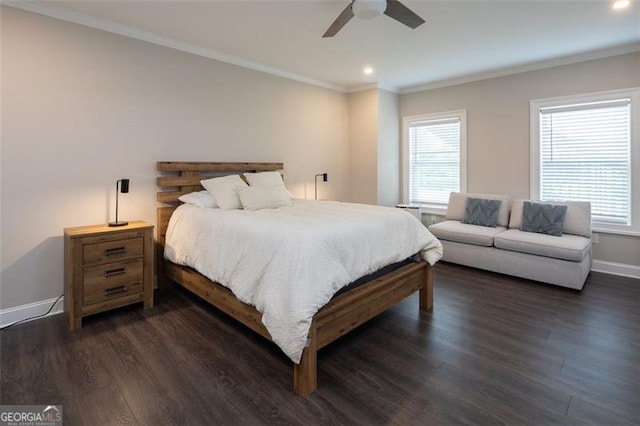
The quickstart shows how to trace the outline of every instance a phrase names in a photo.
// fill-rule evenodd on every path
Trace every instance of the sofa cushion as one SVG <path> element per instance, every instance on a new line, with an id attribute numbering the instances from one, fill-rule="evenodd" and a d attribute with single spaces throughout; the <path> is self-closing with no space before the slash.
<path id="1" fill-rule="evenodd" d="M 569 201 L 565 202 L 559 201 L 549 201 L 548 204 L 567 205 L 567 211 L 564 222 L 563 233 L 583 236 L 588 238 L 591 237 L 591 206 L 590 202 L 580 201 Z M 522 199 L 514 199 L 511 203 L 511 215 L 509 223 L 509 228 L 520 229 L 522 224 L 523 205 L 524 201 L 529 201 Z"/>
<path id="2" fill-rule="evenodd" d="M 510 198 L 506 195 L 494 194 L 464 193 L 452 192 L 450 195 L 446 217 L 447 220 L 454 220 L 461 221 L 465 213 L 466 201 L 467 197 L 494 200 L 500 200 L 501 204 L 498 216 L 497 225 L 503 227 L 507 227 L 509 224 Z"/>
<path id="3" fill-rule="evenodd" d="M 531 254 L 573 261 L 580 262 L 587 256 L 591 248 L 591 239 L 576 235 L 564 234 L 560 237 L 543 234 L 521 231 L 517 229 L 509 229 L 494 237 L 494 244 L 497 248 Z"/>
<path id="4" fill-rule="evenodd" d="M 482 246 L 493 246 L 494 242 L 494 236 L 506 230 L 504 227 L 488 227 L 468 224 L 464 224 L 456 220 L 448 220 L 432 225 L 428 228 L 436 237 L 440 239 Z"/>
<path id="5" fill-rule="evenodd" d="M 558 205 L 525 201 L 523 204 L 523 210 L 521 230 L 531 232 L 546 234 L 556 236 L 561 236 L 563 231 L 563 227 L 567 209 L 567 205 Z"/>
<path id="6" fill-rule="evenodd" d="M 466 202 L 465 213 L 461 221 L 463 224 L 471 224 L 492 227 L 496 227 L 500 207 L 502 202 L 499 200 L 493 200 L 467 197 Z"/>

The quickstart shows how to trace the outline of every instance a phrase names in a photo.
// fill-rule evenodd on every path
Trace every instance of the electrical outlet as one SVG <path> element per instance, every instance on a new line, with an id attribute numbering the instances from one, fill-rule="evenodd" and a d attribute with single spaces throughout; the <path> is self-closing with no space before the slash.
<path id="1" fill-rule="evenodd" d="M 597 233 L 592 233 L 592 243 L 594 244 L 598 244 L 599 242 L 599 234 Z"/>

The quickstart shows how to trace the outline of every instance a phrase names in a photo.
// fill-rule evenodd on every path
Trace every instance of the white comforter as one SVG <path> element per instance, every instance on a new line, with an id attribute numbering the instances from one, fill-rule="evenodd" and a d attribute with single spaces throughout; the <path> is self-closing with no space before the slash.
<path id="1" fill-rule="evenodd" d="M 442 257 L 442 245 L 416 218 L 400 209 L 367 205 L 325 201 L 295 200 L 292 206 L 253 211 L 212 209 L 183 204 L 172 214 L 166 236 L 165 257 L 175 263 L 192 267 L 212 280 L 226 286 L 243 302 L 254 306 L 263 314 L 262 321 L 274 341 L 295 363 L 299 363 L 313 316 L 338 290 L 359 278 L 392 263 L 401 261 L 419 252 L 432 265 Z"/>

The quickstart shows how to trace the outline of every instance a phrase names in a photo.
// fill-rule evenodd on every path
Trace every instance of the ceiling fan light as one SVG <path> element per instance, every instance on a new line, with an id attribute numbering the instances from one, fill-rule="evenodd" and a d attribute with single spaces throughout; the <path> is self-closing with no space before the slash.
<path id="1" fill-rule="evenodd" d="M 352 7 L 352 10 L 355 16 L 360 19 L 367 20 L 373 19 L 378 17 L 382 15 L 386 9 L 387 5 L 387 0 L 354 0 Z"/>

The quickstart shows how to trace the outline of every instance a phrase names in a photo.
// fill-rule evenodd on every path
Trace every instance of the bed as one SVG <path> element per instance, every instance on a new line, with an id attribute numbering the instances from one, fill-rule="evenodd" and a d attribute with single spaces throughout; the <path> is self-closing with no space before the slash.
<path id="1" fill-rule="evenodd" d="M 263 315 L 234 288 L 237 296 L 228 288 L 206 277 L 212 275 L 207 271 L 199 272 L 189 266 L 178 264 L 165 259 L 165 246 L 170 219 L 175 215 L 171 225 L 176 228 L 182 215 L 198 213 L 189 206 L 179 206 L 179 196 L 202 189 L 200 180 L 214 176 L 221 176 L 246 172 L 283 171 L 283 163 L 230 163 L 208 162 L 157 162 L 157 170 L 162 175 L 157 178 L 158 188 L 157 201 L 164 205 L 158 207 L 157 216 L 158 268 L 159 286 L 163 287 L 174 282 L 189 290 L 266 338 L 278 344 L 293 361 L 294 367 L 293 380 L 295 393 L 305 396 L 315 391 L 317 384 L 317 351 L 415 292 L 419 291 L 419 306 L 421 310 L 431 310 L 433 305 L 433 276 L 432 267 L 425 259 L 400 263 L 389 272 L 379 274 L 373 279 L 352 288 L 343 289 L 319 308 L 305 326 L 303 345 L 298 345 L 299 353 L 293 356 L 285 350 L 271 325 L 271 334 L 263 322 Z M 231 213 L 220 211 L 211 214 L 234 216 L 243 216 L 243 212 Z M 258 303 L 264 317 L 268 318 L 268 312 Z M 172 246 L 168 246 L 168 257 L 173 258 Z M 309 206 L 301 201 L 297 211 Z M 191 217 L 182 222 L 191 223 Z M 328 202 L 323 208 L 331 209 Z M 263 215 L 275 215 L 271 211 Z M 173 239 L 170 229 L 169 240 Z"/>

